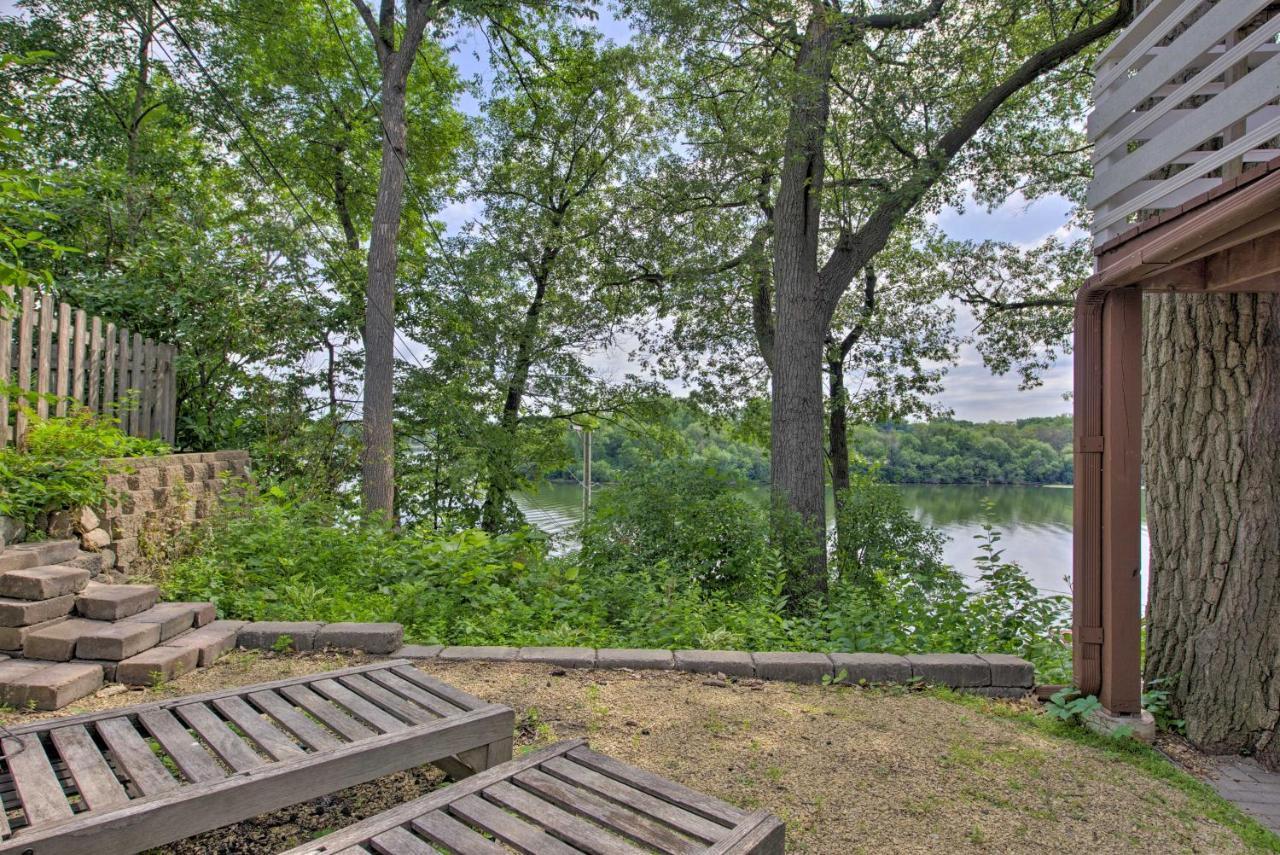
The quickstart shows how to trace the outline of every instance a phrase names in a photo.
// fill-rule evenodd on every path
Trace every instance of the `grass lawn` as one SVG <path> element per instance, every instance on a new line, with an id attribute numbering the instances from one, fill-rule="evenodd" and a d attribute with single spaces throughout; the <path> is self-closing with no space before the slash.
<path id="1" fill-rule="evenodd" d="M 732 685 L 694 675 L 599 671 L 577 672 L 530 664 L 424 663 L 421 669 L 488 700 L 510 705 L 518 714 L 517 752 L 563 738 L 587 737 L 592 747 L 747 808 L 766 807 L 786 821 L 789 853 L 1046 852 L 1280 852 L 1280 840 L 1148 749 L 1111 743 L 1034 715 L 1026 708 L 929 691 L 871 690 L 746 681 Z M 443 779 L 433 770 L 415 770 L 211 833 L 163 850 L 184 853 L 264 853 L 298 843 L 437 787 Z M 360 661 L 358 657 L 330 655 L 282 656 L 239 653 L 160 688 L 95 697 L 63 711 L 68 714 L 337 668 Z M 9 725 L 39 716 L 8 712 L 1 721 Z"/>

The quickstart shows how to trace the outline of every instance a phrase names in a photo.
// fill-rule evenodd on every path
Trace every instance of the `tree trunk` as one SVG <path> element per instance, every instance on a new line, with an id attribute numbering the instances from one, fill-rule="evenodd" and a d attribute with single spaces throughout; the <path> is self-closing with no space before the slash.
<path id="1" fill-rule="evenodd" d="M 519 424 L 519 416 L 533 360 L 533 354 L 539 330 L 539 317 L 545 299 L 548 278 L 545 274 L 535 278 L 535 291 L 521 327 L 511 376 L 508 381 L 500 422 L 504 434 L 502 447 L 491 453 L 487 490 L 481 516 L 482 529 L 495 533 L 501 527 L 503 507 L 514 483 L 514 450 Z"/>
<path id="2" fill-rule="evenodd" d="M 1280 428 L 1280 297 L 1272 295 L 1175 296 L 1150 299 L 1145 339 L 1146 371 L 1145 468 L 1151 553 L 1146 679 L 1168 679 L 1175 711 L 1186 720 L 1188 738 L 1208 751 L 1229 753 L 1252 752 L 1273 768 L 1280 767 L 1280 740 L 1275 739 L 1280 716 Z"/>
<path id="3" fill-rule="evenodd" d="M 821 216 L 820 190 L 826 173 L 823 146 L 829 115 L 829 88 L 837 38 L 820 9 L 810 19 L 804 41 L 796 60 L 797 91 L 792 96 L 775 217 L 774 281 L 776 301 L 772 381 L 771 442 L 772 493 L 776 509 L 785 508 L 799 516 L 808 531 L 812 555 L 803 567 L 793 567 L 786 589 L 792 603 L 827 589 L 824 457 L 824 415 L 822 381 L 823 346 L 832 313 L 820 298 L 817 257 Z"/>
<path id="4" fill-rule="evenodd" d="M 404 74 L 385 74 L 381 92 L 381 113 L 383 132 L 380 178 L 369 245 L 366 293 L 364 398 L 363 409 L 363 445 L 361 457 L 363 505 L 366 513 L 382 515 L 394 521 L 394 341 L 395 285 L 397 261 L 397 242 L 404 199 L 406 146 L 405 91 L 408 69 L 405 63 Z"/>

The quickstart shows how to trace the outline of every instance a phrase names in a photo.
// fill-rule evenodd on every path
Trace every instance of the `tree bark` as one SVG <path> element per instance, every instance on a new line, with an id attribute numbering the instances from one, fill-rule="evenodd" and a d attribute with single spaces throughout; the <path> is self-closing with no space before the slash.
<path id="1" fill-rule="evenodd" d="M 820 195 L 825 173 L 824 140 L 830 113 L 830 81 L 838 39 L 822 8 L 811 16 L 795 65 L 798 88 L 792 99 L 775 212 L 775 239 L 773 273 L 776 301 L 772 362 L 771 451 L 772 493 L 776 511 L 786 508 L 802 520 L 812 538 L 812 556 L 803 567 L 793 567 L 787 583 L 792 602 L 827 589 L 823 435 L 822 349 L 831 316 L 820 300 L 817 259 L 821 213 Z"/>
<path id="2" fill-rule="evenodd" d="M 375 204 L 368 257 L 365 323 L 365 359 L 363 409 L 363 446 L 361 456 L 363 505 L 366 512 L 394 520 L 394 345 L 395 283 L 397 263 L 397 243 L 404 198 L 406 153 L 405 94 L 408 69 L 407 64 L 402 75 L 384 72 L 380 106 L 383 130 L 380 182 Z"/>
<path id="3" fill-rule="evenodd" d="M 1186 721 L 1188 738 L 1208 751 L 1228 753 L 1251 752 L 1272 768 L 1280 768 L 1280 668 L 1280 462 L 1280 298 L 1275 295 L 1173 296 L 1149 299 L 1146 335 L 1145 466 L 1150 553 L 1146 678 L 1169 680 L 1174 710 Z"/>

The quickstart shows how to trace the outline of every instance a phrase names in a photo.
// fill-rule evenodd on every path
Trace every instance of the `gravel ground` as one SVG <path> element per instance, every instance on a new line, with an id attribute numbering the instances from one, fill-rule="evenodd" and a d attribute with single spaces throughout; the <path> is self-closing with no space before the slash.
<path id="1" fill-rule="evenodd" d="M 1087 851 L 1094 853 L 1280 851 L 1280 841 L 1262 839 L 1246 824 L 1254 845 L 1243 842 L 1235 813 L 1194 787 L 1177 786 L 1100 747 L 1052 735 L 1014 718 L 990 714 L 992 706 L 958 703 L 928 693 L 721 680 L 675 673 L 565 670 L 528 663 L 421 663 L 421 669 L 481 697 L 513 707 L 518 715 L 517 751 L 569 737 L 586 737 L 594 748 L 747 808 L 767 807 L 786 822 L 789 853 L 882 853 Z M 395 775 L 159 849 L 168 853 L 268 853 L 311 839 L 434 789 L 444 782 L 440 773 L 427 768 Z M 363 661 L 360 657 L 320 654 L 285 656 L 241 652 L 157 689 L 104 693 L 63 711 L 69 714 L 343 667 Z M 9 725 L 37 716 L 9 713 L 0 720 Z"/>

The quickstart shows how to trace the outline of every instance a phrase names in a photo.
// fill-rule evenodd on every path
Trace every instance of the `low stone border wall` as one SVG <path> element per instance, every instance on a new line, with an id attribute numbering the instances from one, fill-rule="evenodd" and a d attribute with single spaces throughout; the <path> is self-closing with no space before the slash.
<path id="1" fill-rule="evenodd" d="M 274 621 L 247 623 L 240 627 L 236 643 L 239 648 L 304 652 L 328 649 L 359 650 L 373 654 L 392 654 L 403 646 L 403 626 L 397 623 L 366 623 L 344 622 L 335 623 Z"/>
<path id="2" fill-rule="evenodd" d="M 644 670 L 671 670 L 739 678 L 754 678 L 802 683 L 821 683 L 825 679 L 845 685 L 906 683 L 914 681 L 943 686 L 990 697 L 1019 698 L 1031 693 L 1034 682 L 1034 667 L 1026 660 L 1007 654 L 932 654 L 902 655 L 871 653 L 752 652 L 707 650 L 604 649 L 580 647 L 530 647 L 407 645 L 393 652 L 397 657 L 420 660 L 534 662 L 569 668 L 610 668 Z"/>

